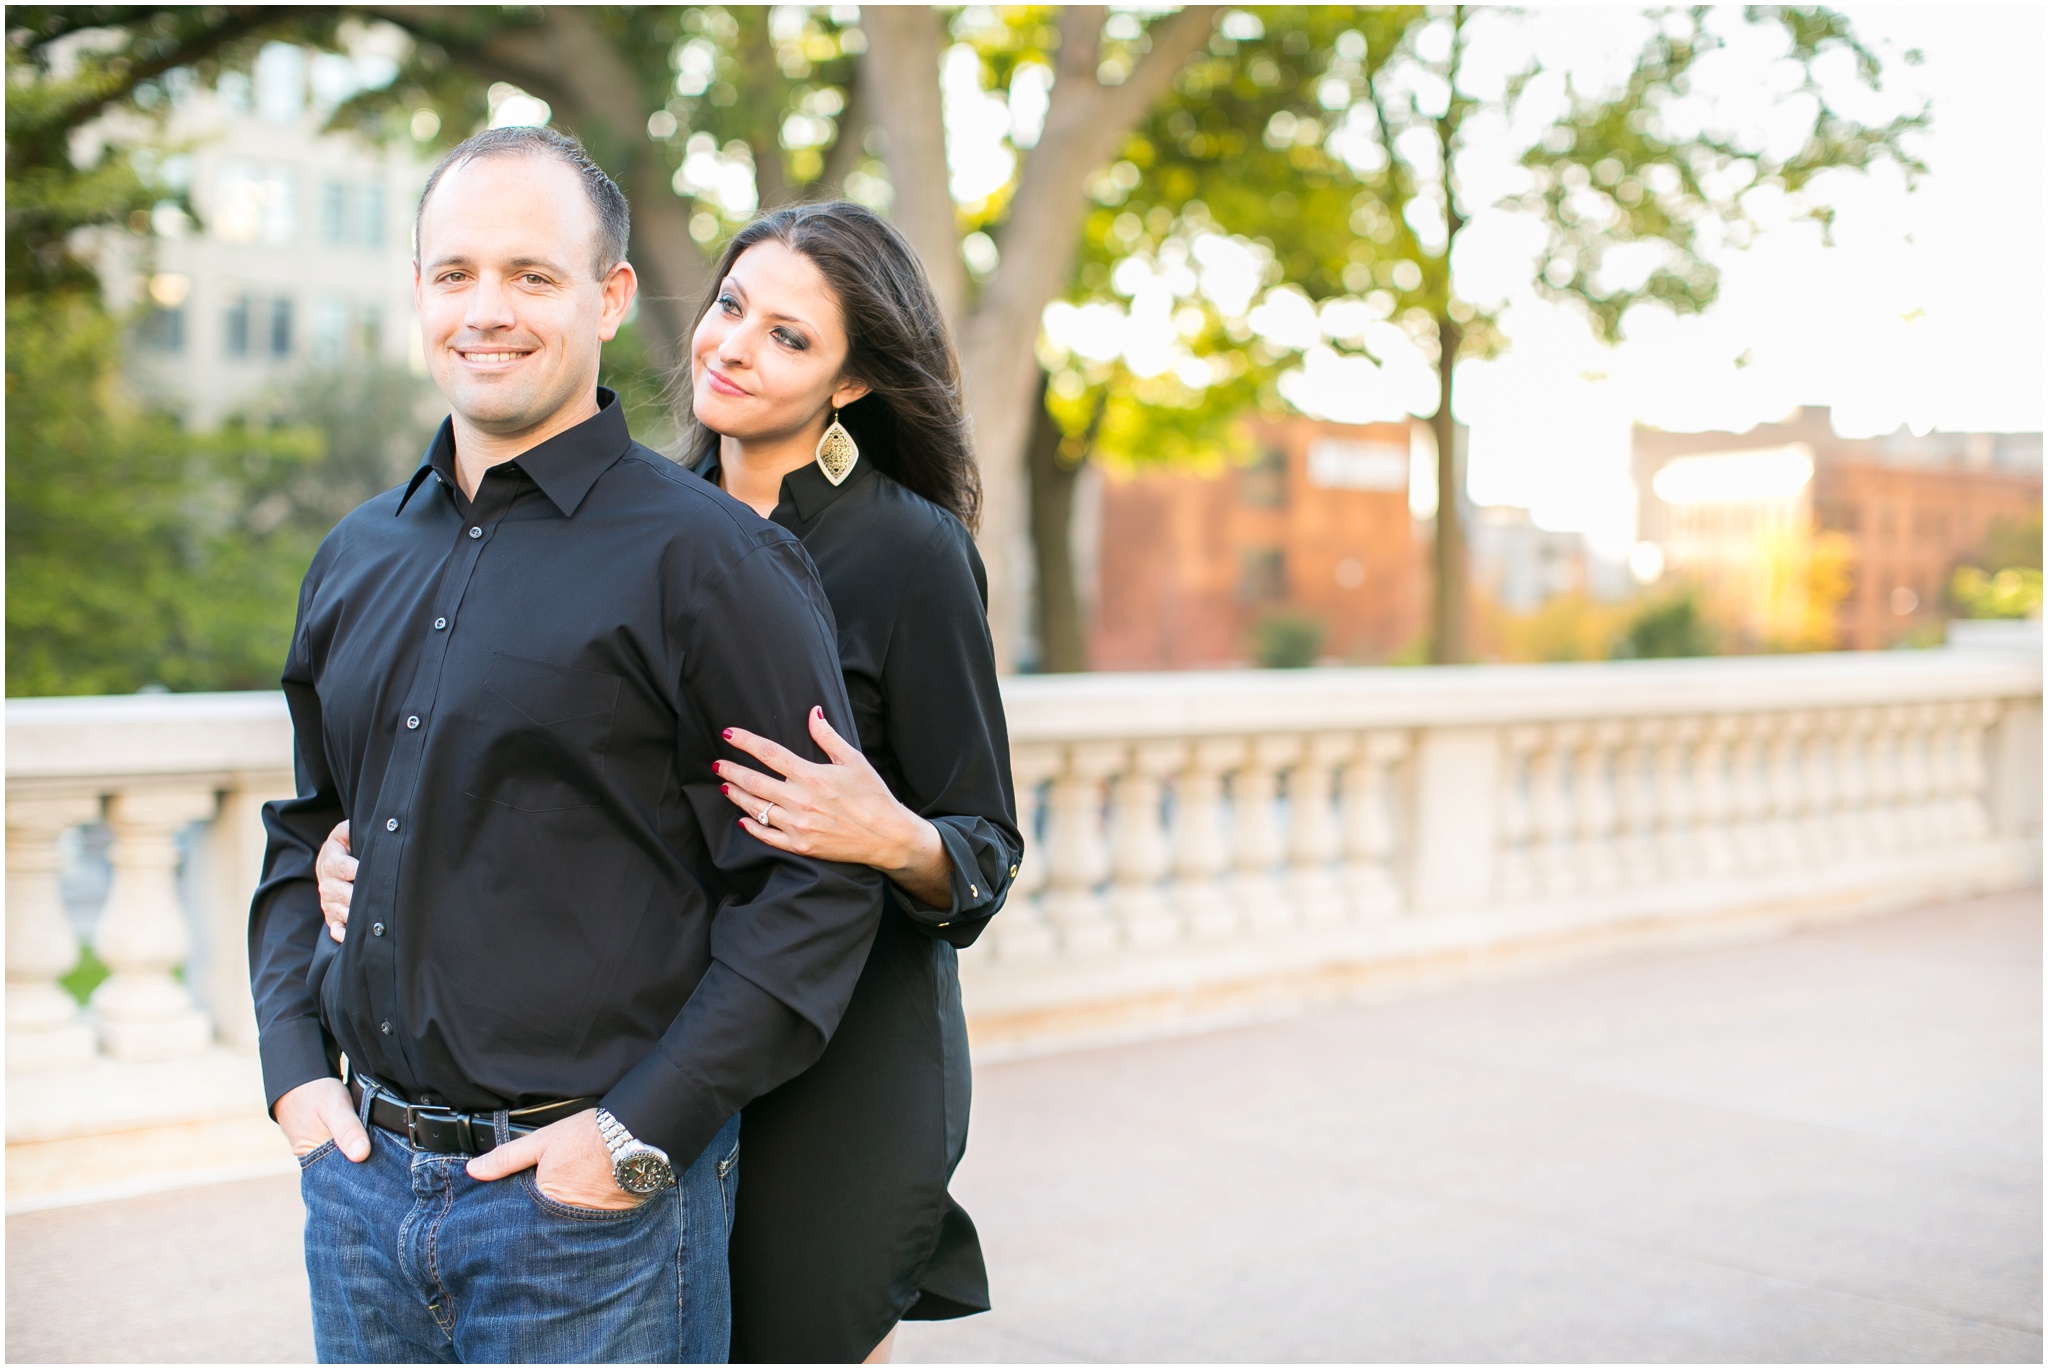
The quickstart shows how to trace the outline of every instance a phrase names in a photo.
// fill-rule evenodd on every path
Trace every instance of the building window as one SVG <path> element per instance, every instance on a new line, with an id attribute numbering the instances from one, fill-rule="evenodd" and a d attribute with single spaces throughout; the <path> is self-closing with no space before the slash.
<path id="1" fill-rule="evenodd" d="M 381 249 L 384 242 L 385 196 L 384 188 L 380 183 L 370 182 L 359 187 L 358 216 L 358 236 L 361 247 L 371 250 Z"/>
<path id="2" fill-rule="evenodd" d="M 225 162 L 219 170 L 208 220 L 215 236 L 224 241 L 281 246 L 293 243 L 298 225 L 298 182 L 294 168 L 279 166 L 262 166 L 241 162 Z"/>
<path id="3" fill-rule="evenodd" d="M 320 218 L 322 241 L 329 245 L 343 245 L 349 240 L 348 208 L 348 186 L 343 182 L 329 180 L 322 185 Z"/>
<path id="4" fill-rule="evenodd" d="M 310 314 L 309 347 L 312 358 L 324 361 L 340 360 L 346 349 L 349 320 L 348 302 L 337 299 L 322 299 L 313 304 Z"/>
<path id="5" fill-rule="evenodd" d="M 376 182 L 357 184 L 330 179 L 322 185 L 320 204 L 320 231 L 322 243 L 333 246 L 345 246 L 376 250 L 383 246 L 386 203 L 384 187 Z"/>
<path id="6" fill-rule="evenodd" d="M 1246 604 L 1269 604 L 1286 599 L 1285 553 L 1279 549 L 1257 549 L 1245 551 L 1240 557 L 1239 599 Z"/>
<path id="7" fill-rule="evenodd" d="M 224 312 L 224 350 L 229 357 L 245 357 L 250 354 L 252 301 L 245 294 L 233 297 Z"/>
<path id="8" fill-rule="evenodd" d="M 137 330 L 137 338 L 141 347 L 147 350 L 170 353 L 182 351 L 184 344 L 184 312 L 182 308 L 168 308 L 152 307 L 144 313 Z"/>
<path id="9" fill-rule="evenodd" d="M 280 297 L 270 301 L 268 337 L 268 353 L 274 358 L 290 357 L 292 350 L 292 301 L 288 298 Z"/>
<path id="10" fill-rule="evenodd" d="M 1285 451 L 1273 446 L 1262 450 L 1257 462 L 1242 472 L 1239 485 L 1241 503 L 1250 507 L 1273 508 L 1285 507 L 1287 461 Z"/>

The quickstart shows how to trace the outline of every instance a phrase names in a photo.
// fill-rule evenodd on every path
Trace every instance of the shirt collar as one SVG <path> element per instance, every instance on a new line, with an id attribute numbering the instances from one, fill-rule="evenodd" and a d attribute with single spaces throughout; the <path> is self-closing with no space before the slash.
<path id="1" fill-rule="evenodd" d="M 799 522 L 807 525 L 842 496 L 862 483 L 873 471 L 872 463 L 864 459 L 859 461 L 841 484 L 834 486 L 816 463 L 809 463 L 785 475 L 779 489 L 779 505 L 792 507 Z M 694 473 L 714 484 L 719 483 L 720 459 L 715 444 L 708 454 L 690 467 Z"/>
<path id="2" fill-rule="evenodd" d="M 509 463 L 524 472 L 565 516 L 572 516 L 600 475 L 631 445 L 631 438 L 616 393 L 601 386 L 597 390 L 599 413 L 527 450 Z M 439 476 L 452 490 L 457 488 L 452 420 L 444 419 L 397 508 L 400 513 L 429 474 Z"/>

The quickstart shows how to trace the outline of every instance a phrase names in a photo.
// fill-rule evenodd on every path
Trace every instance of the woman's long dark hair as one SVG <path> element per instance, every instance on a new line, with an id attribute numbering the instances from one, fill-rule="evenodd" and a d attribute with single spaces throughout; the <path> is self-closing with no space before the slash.
<path id="1" fill-rule="evenodd" d="M 913 250 L 892 226 L 865 207 L 842 201 L 785 206 L 756 218 L 729 241 L 714 271 L 711 287 L 692 321 L 691 334 L 714 305 L 733 263 L 750 247 L 772 239 L 813 262 L 837 299 L 849 342 L 845 374 L 868 385 L 869 393 L 839 412 L 865 459 L 907 488 L 956 516 L 972 531 L 978 524 L 982 493 L 961 398 L 957 356 L 925 271 Z M 692 413 L 686 431 L 686 460 L 693 465 L 712 453 L 720 436 L 699 423 Z M 691 394 L 691 358 L 686 349 L 677 389 Z"/>

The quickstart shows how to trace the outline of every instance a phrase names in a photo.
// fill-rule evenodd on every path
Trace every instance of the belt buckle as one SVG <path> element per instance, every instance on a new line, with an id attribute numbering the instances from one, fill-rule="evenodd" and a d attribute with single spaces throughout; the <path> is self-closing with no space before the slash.
<path id="1" fill-rule="evenodd" d="M 407 1108 L 408 1140 L 414 1148 L 439 1153 L 455 1152 L 475 1153 L 474 1136 L 468 1116 L 452 1108 L 417 1106 Z"/>

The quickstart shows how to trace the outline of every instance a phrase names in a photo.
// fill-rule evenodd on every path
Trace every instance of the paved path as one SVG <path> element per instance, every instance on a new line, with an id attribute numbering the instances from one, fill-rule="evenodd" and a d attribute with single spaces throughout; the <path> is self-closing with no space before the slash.
<path id="1" fill-rule="evenodd" d="M 978 1073 L 973 1143 L 955 1189 L 982 1225 L 999 1310 L 964 1322 L 907 1325 L 898 1348 L 902 1360 L 2041 1360 L 2041 904 L 2038 892 L 1924 910 L 1758 944 L 1670 955 L 1220 1033 L 1001 1065 Z M 296 1192 L 287 1178 L 18 1216 L 7 1223 L 9 1359 L 308 1359 Z"/>

